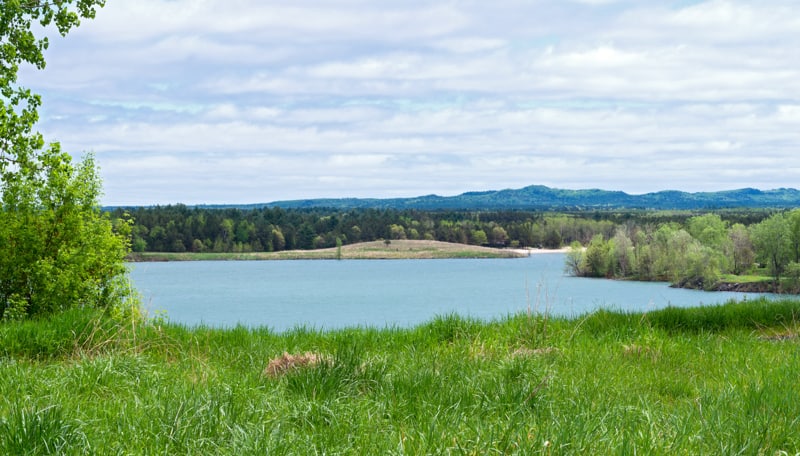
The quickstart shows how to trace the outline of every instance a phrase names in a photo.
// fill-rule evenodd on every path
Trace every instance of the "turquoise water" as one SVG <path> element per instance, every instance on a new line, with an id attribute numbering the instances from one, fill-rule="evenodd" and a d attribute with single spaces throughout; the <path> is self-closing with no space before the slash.
<path id="1" fill-rule="evenodd" d="M 151 312 L 165 311 L 169 321 L 190 325 L 231 326 L 238 324 L 268 327 L 280 331 L 299 326 L 329 329 L 357 326 L 409 326 L 428 321 L 435 316 L 453 313 L 488 320 L 528 311 L 548 312 L 552 315 L 575 316 L 600 308 L 645 311 L 668 306 L 693 306 L 725 302 L 731 299 L 749 299 L 756 295 L 674 289 L 663 283 L 627 282 L 569 277 L 563 274 L 564 254 L 549 253 L 518 259 L 391 260 L 316 260 L 138 263 L 133 265 L 131 274 L 134 285 L 143 295 L 145 307 Z"/>

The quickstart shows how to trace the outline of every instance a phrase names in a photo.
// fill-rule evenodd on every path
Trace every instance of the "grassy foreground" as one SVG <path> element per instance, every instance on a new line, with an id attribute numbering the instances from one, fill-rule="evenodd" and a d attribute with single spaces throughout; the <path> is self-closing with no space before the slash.
<path id="1" fill-rule="evenodd" d="M 192 253 L 147 252 L 131 254 L 130 260 L 137 261 L 243 260 L 286 260 L 309 259 L 433 259 L 456 258 L 514 258 L 528 255 L 514 250 L 506 250 L 469 245 L 436 241 L 412 240 L 394 240 L 388 245 L 381 241 L 377 241 L 353 244 L 342 246 L 340 252 L 335 248 L 311 250 L 296 250 L 273 252 L 230 253 Z"/>
<path id="2" fill-rule="evenodd" d="M 692 309 L 668 309 L 639 315 L 604 311 L 570 320 L 521 315 L 486 323 L 448 315 L 411 329 L 351 329 L 328 332 L 300 329 L 278 334 L 265 329 L 193 329 L 157 322 L 139 325 L 73 312 L 44 321 L 0 324 L 0 454 L 636 454 L 793 454 L 800 446 L 800 357 L 798 341 L 800 301 L 758 301 Z"/>

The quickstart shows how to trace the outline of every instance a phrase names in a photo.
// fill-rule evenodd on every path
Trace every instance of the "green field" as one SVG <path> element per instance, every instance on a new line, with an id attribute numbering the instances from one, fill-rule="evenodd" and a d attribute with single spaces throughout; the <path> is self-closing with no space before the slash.
<path id="1" fill-rule="evenodd" d="M 800 446 L 800 361 L 798 339 L 800 301 L 756 301 L 690 309 L 669 309 L 637 315 L 602 311 L 572 320 L 520 315 L 493 322 L 480 322 L 448 315 L 411 329 L 357 328 L 326 332 L 300 328 L 284 333 L 240 327 L 227 329 L 187 328 L 161 321 L 121 321 L 73 311 L 41 321 L 11 322 L 0 324 L 0 454 L 662 454 L 793 454 Z M 299 356 L 294 367 L 281 371 L 285 353 Z"/>

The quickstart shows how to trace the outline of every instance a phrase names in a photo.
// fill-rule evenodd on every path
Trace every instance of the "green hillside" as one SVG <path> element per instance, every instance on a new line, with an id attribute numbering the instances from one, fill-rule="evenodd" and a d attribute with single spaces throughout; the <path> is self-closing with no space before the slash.
<path id="1" fill-rule="evenodd" d="M 492 210 L 524 209 L 529 210 L 620 209 L 687 210 L 733 208 L 783 208 L 800 206 L 800 190 L 783 188 L 765 191 L 749 188 L 728 191 L 691 193 L 676 191 L 663 191 L 638 195 L 632 195 L 624 192 L 595 189 L 576 190 L 556 189 L 538 185 L 517 189 L 507 189 L 496 191 L 469 192 L 450 197 L 431 195 L 407 198 L 369 199 L 348 198 L 275 201 L 270 203 L 236 207 L 326 208 L 343 209 L 354 209 L 363 208 L 437 210 L 441 209 Z"/>

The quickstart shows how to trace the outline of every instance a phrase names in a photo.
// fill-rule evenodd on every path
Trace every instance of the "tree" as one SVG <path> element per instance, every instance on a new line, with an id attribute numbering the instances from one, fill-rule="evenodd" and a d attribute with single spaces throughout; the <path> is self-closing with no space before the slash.
<path id="1" fill-rule="evenodd" d="M 693 287 L 704 288 L 711 288 L 719 278 L 720 273 L 719 262 L 720 256 L 712 249 L 695 240 L 688 245 L 684 254 L 681 268 L 675 270 L 675 274 L 674 283 L 685 285 L 690 283 Z"/>
<path id="2" fill-rule="evenodd" d="M 575 276 L 583 276 L 584 253 L 584 249 L 582 245 L 579 241 L 573 241 L 566 256 L 565 269 L 565 273 Z"/>
<path id="3" fill-rule="evenodd" d="M 389 228 L 390 235 L 390 239 L 397 240 L 403 240 L 407 238 L 405 229 L 402 225 L 396 224 L 392 224 Z"/>
<path id="4" fill-rule="evenodd" d="M 619 273 L 623 277 L 628 277 L 632 272 L 632 266 L 633 246 L 632 242 L 626 233 L 624 229 L 620 228 L 617 231 L 613 239 L 613 253 L 615 266 Z"/>
<path id="5" fill-rule="evenodd" d="M 716 214 L 707 214 L 700 216 L 692 217 L 687 222 L 687 229 L 690 234 L 704 245 L 712 248 L 720 246 L 728 240 L 726 223 L 722 220 L 720 216 Z"/>
<path id="6" fill-rule="evenodd" d="M 314 249 L 314 241 L 317 235 L 312 225 L 308 223 L 304 223 L 300 228 L 298 236 L 299 249 Z"/>
<path id="7" fill-rule="evenodd" d="M 792 260 L 796 263 L 800 263 L 800 209 L 794 209 L 787 214 L 787 220 L 789 232 L 788 231 L 789 240 L 791 247 Z"/>
<path id="8" fill-rule="evenodd" d="M 48 314 L 75 307 L 88 308 L 112 308 L 124 302 L 126 268 L 123 260 L 129 251 L 130 223 L 120 221 L 115 228 L 110 218 L 101 212 L 98 205 L 100 185 L 93 160 L 89 157 L 77 166 L 73 166 L 69 156 L 54 146 L 38 155 L 37 160 L 43 167 L 43 171 L 35 168 L 23 168 L 2 180 L 2 209 L 0 213 L 0 311 L 3 319 L 14 319 Z"/>
<path id="9" fill-rule="evenodd" d="M 104 5 L 105 0 L 61 0 L 57 1 L 31 0 L 3 0 L 0 9 L 0 172 L 6 173 L 12 164 L 19 169 L 36 165 L 37 160 L 36 153 L 42 149 L 44 142 L 41 135 L 32 130 L 38 119 L 38 109 L 42 98 L 16 83 L 19 67 L 23 62 L 42 70 L 45 66 L 44 52 L 49 46 L 48 37 L 36 38 L 32 29 L 46 28 L 54 24 L 59 33 L 64 36 L 74 27 L 79 26 L 81 18 L 94 18 L 97 8 Z"/>
<path id="10" fill-rule="evenodd" d="M 359 226 L 355 225 L 350 228 L 350 233 L 349 238 L 352 239 L 352 242 L 358 242 L 361 238 L 361 230 Z"/>
<path id="11" fill-rule="evenodd" d="M 130 222 L 113 221 L 99 210 L 101 186 L 93 157 L 89 155 L 76 165 L 56 142 L 46 147 L 42 135 L 34 131 L 42 98 L 18 84 L 17 76 L 20 64 L 30 64 L 41 70 L 45 67 L 44 52 L 49 45 L 48 38 L 38 38 L 32 33 L 54 25 L 62 36 L 78 25 L 81 18 L 93 18 L 97 7 L 103 6 L 105 0 L 65 0 L 53 1 L 21 0 L 2 0 L 0 6 L 0 316 L 6 320 L 47 314 L 71 308 L 114 308 L 125 303 L 125 257 L 129 250 Z"/>
<path id="12" fill-rule="evenodd" d="M 235 241 L 234 236 L 234 224 L 233 220 L 229 218 L 226 218 L 221 221 L 219 229 L 219 234 L 218 236 L 222 243 L 225 245 L 226 249 Z"/>
<path id="13" fill-rule="evenodd" d="M 236 242 L 248 243 L 255 238 L 256 234 L 256 228 L 255 224 L 247 220 L 243 220 L 236 225 L 235 232 L 235 238 Z"/>
<path id="14" fill-rule="evenodd" d="M 688 227 L 688 232 L 704 246 L 708 248 L 704 255 L 708 255 L 717 256 L 714 260 L 719 266 L 719 269 L 726 272 L 734 269 L 731 265 L 734 260 L 733 245 L 729 235 L 727 224 L 718 214 L 707 214 L 690 218 L 687 223 Z"/>
<path id="15" fill-rule="evenodd" d="M 771 273 L 775 280 L 775 287 L 779 285 L 780 278 L 791 257 L 791 247 L 789 237 L 789 225 L 786 216 L 781 213 L 772 216 L 753 226 L 751 236 L 756 249 L 757 257 L 766 263 Z"/>
<path id="16" fill-rule="evenodd" d="M 649 233 L 652 233 L 652 227 L 647 227 L 643 229 L 636 230 L 632 237 L 633 247 L 633 263 L 634 273 L 637 278 L 641 280 L 655 280 L 656 276 L 654 269 L 654 265 L 652 247 L 653 239 Z"/>
<path id="17" fill-rule="evenodd" d="M 796 294 L 800 292 L 800 263 L 799 263 L 793 261 L 788 264 L 786 268 L 786 272 L 787 280 L 783 289 L 783 291 L 792 293 Z"/>
<path id="18" fill-rule="evenodd" d="M 498 225 L 492 227 L 490 234 L 490 243 L 494 245 L 505 245 L 507 241 L 508 236 L 504 228 Z"/>
<path id="19" fill-rule="evenodd" d="M 591 277 L 604 277 L 613 275 L 613 270 L 610 270 L 611 262 L 611 252 L 614 248 L 609 242 L 604 239 L 602 234 L 596 234 L 592 239 L 587 247 L 583 257 L 583 261 L 582 270 L 585 275 Z"/>
<path id="20" fill-rule="evenodd" d="M 471 243 L 475 245 L 483 245 L 488 243 L 488 239 L 486 233 L 482 230 L 476 230 L 472 232 L 471 238 L 472 242 Z"/>
<path id="21" fill-rule="evenodd" d="M 685 240 L 692 237 L 684 231 L 684 235 L 677 235 L 678 231 L 682 231 L 678 225 L 670 224 L 662 224 L 652 234 L 648 256 L 650 264 L 649 269 L 650 278 L 664 280 L 672 280 L 673 274 L 674 266 L 685 250 L 685 248 L 679 251 L 677 249 L 683 246 L 679 243 L 675 242 L 676 238 Z"/>
<path id="22" fill-rule="evenodd" d="M 273 249 L 276 251 L 280 251 L 285 248 L 286 242 L 283 234 L 279 227 L 277 227 L 272 230 L 271 234 Z"/>
<path id="23" fill-rule="evenodd" d="M 749 233 L 746 227 L 742 224 L 738 223 L 733 225 L 729 231 L 729 236 L 732 246 L 732 269 L 733 273 L 739 275 L 749 270 L 753 264 L 755 259 L 755 255 Z"/>

